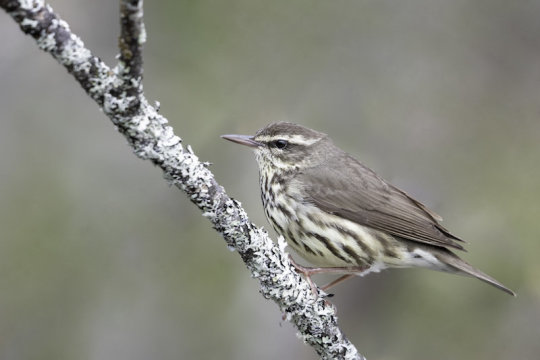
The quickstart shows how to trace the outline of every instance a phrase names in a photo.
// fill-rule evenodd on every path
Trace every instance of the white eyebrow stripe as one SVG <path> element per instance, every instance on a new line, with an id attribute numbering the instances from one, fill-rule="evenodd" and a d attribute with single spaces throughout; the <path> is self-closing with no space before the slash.
<path id="1" fill-rule="evenodd" d="M 269 142 L 281 139 L 288 141 L 293 144 L 303 145 L 308 146 L 318 142 L 321 138 L 306 138 L 302 135 L 297 134 L 293 135 L 289 135 L 267 136 L 257 136 L 255 141 L 264 142 Z"/>

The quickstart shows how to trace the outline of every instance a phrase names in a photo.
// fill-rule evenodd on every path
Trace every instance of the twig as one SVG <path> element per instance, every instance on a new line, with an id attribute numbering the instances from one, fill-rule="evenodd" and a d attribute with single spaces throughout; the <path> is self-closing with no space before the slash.
<path id="1" fill-rule="evenodd" d="M 120 14 L 121 32 L 119 41 L 120 57 L 120 61 L 126 64 L 129 70 L 125 73 L 133 78 L 138 78 L 142 76 L 143 69 L 142 52 L 142 46 L 146 40 L 146 33 L 143 21 L 143 0 L 121 0 L 120 7 Z"/>
<path id="2" fill-rule="evenodd" d="M 86 48 L 80 38 L 71 32 L 67 23 L 54 13 L 51 7 L 40 0 L 0 0 L 0 5 L 20 26 L 23 32 L 32 36 L 40 48 L 49 53 L 70 72 L 89 95 L 103 110 L 127 139 L 138 157 L 150 161 L 163 170 L 164 176 L 170 183 L 183 190 L 211 222 L 213 226 L 224 238 L 228 246 L 237 251 L 254 277 L 260 281 L 262 296 L 276 302 L 287 319 L 295 325 L 304 341 L 313 347 L 322 359 L 364 359 L 337 326 L 337 319 L 333 307 L 321 297 L 315 297 L 306 281 L 296 273 L 284 251 L 284 241 L 279 241 L 280 246 L 273 243 L 265 231 L 251 223 L 239 202 L 228 197 L 223 188 L 215 180 L 205 163 L 200 162 L 189 146 L 184 147 L 181 140 L 154 107 L 150 106 L 142 91 L 142 60 L 141 51 L 145 38 L 142 8 L 142 0 L 121 0 L 121 28 L 119 64 L 112 70 Z"/>

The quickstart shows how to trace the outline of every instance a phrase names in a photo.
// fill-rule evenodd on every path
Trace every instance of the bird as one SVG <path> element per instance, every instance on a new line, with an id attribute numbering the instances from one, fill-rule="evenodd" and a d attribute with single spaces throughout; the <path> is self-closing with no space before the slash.
<path id="1" fill-rule="evenodd" d="M 336 146 L 327 134 L 291 122 L 275 122 L 264 127 L 252 135 L 221 135 L 224 139 L 253 148 L 258 166 L 261 197 L 266 217 L 278 235 L 283 236 L 296 253 L 313 266 L 309 267 L 299 264 L 291 258 L 292 263 L 306 278 L 315 294 L 318 290 L 310 276 L 321 273 L 338 274 L 342 276 L 322 287 L 323 291 L 355 275 L 361 276 L 388 268 L 418 267 L 477 278 L 511 295 L 516 296 L 514 292 L 493 278 L 461 259 L 454 251 L 466 251 L 463 246 L 464 241 L 451 233 L 441 224 L 442 218 L 419 201 L 385 180 L 354 157 Z"/>

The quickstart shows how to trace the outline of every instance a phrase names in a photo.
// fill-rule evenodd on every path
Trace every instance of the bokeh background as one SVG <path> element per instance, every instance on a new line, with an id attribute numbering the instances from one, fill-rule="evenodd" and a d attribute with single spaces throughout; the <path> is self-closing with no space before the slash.
<path id="1" fill-rule="evenodd" d="M 331 134 L 337 144 L 444 216 L 446 227 L 469 242 L 465 258 L 519 293 L 515 299 L 478 281 L 424 270 L 392 270 L 352 280 L 335 288 L 333 299 L 344 331 L 368 359 L 540 359 L 540 209 L 540 1 L 343 1 L 296 0 L 146 1 L 145 89 L 149 100 L 160 100 L 162 112 L 185 142 L 191 144 L 202 160 L 213 162 L 212 170 L 230 195 L 242 201 L 255 223 L 268 227 L 260 205 L 256 165 L 252 153 L 218 138 L 223 133 L 252 133 L 272 120 L 291 120 Z M 297 339 L 291 325 L 283 321 L 276 305 L 261 298 L 256 281 L 251 278 L 237 255 L 228 251 L 221 238 L 181 192 L 167 186 L 159 170 L 136 158 L 112 125 L 74 81 L 51 57 L 41 52 L 4 12 L 0 12 L 0 337 L 1 360 L 37 359 L 316 359 L 316 354 Z M 114 61 L 119 27 L 116 1 L 52 0 L 52 5 L 95 53 L 111 65 Z"/>

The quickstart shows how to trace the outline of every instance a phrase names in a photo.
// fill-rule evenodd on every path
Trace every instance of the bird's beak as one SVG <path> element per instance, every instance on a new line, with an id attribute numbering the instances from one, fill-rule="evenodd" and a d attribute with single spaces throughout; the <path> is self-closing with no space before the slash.
<path id="1" fill-rule="evenodd" d="M 245 135 L 230 134 L 228 135 L 222 135 L 221 137 L 225 139 L 239 144 L 244 145 L 255 148 L 261 146 L 262 144 L 254 140 L 253 136 Z"/>

